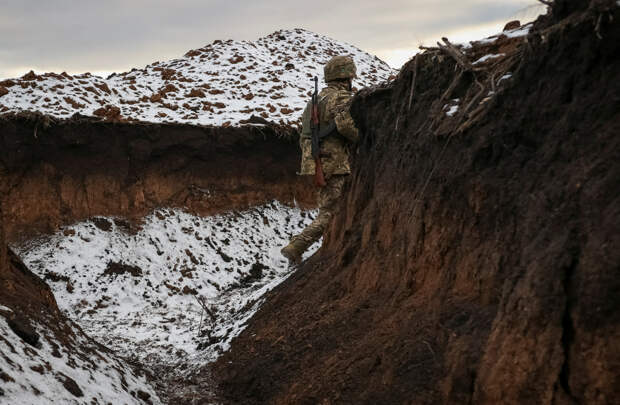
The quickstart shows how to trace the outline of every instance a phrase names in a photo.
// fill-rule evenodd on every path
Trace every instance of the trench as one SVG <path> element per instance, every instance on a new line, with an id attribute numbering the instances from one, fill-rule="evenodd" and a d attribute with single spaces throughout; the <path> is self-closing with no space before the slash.
<path id="1" fill-rule="evenodd" d="M 278 250 L 313 218 L 314 193 L 296 173 L 300 161 L 295 130 L 256 124 L 239 128 L 218 128 L 181 125 L 129 124 L 109 123 L 82 117 L 57 122 L 36 114 L 4 116 L 0 121 L 0 159 L 3 169 L 3 234 L 29 270 L 50 286 L 62 316 L 149 378 L 150 384 L 164 403 L 192 403 L 197 397 L 217 403 L 212 379 L 206 376 L 210 364 L 225 351 L 263 301 L 263 295 L 287 278 L 292 271 Z M 36 324 L 38 315 L 30 315 Z M 306 256 L 318 249 L 315 245 Z"/>
<path id="2" fill-rule="evenodd" d="M 232 403 L 358 403 L 475 404 L 568 403 L 612 404 L 620 394 L 612 382 L 617 374 L 617 317 L 606 311 L 617 304 L 618 281 L 611 279 L 618 262 L 618 223 L 620 124 L 618 97 L 620 16 L 615 2 L 557 1 L 551 13 L 538 19 L 522 41 L 500 39 L 461 51 L 469 61 L 480 60 L 484 54 L 506 54 L 483 72 L 472 70 L 451 53 L 440 48 L 427 49 L 403 66 L 396 80 L 381 87 L 361 90 L 352 103 L 352 114 L 362 134 L 339 214 L 330 226 L 320 251 L 274 291 L 214 368 L 224 398 Z"/>
<path id="3" fill-rule="evenodd" d="M 551 13 L 538 19 L 523 39 L 499 38 L 464 51 L 471 62 L 490 54 L 506 53 L 482 75 L 442 49 L 429 49 L 405 65 L 396 79 L 382 87 L 362 90 L 350 108 L 362 135 L 339 212 L 328 229 L 321 250 L 265 295 L 265 300 L 214 364 L 170 385 L 176 389 L 187 383 L 188 393 L 174 401 L 190 403 L 211 398 L 199 393 L 202 382 L 218 389 L 219 400 L 237 404 L 276 403 L 331 403 L 508 404 L 566 402 L 612 404 L 618 397 L 619 280 L 616 273 L 619 259 L 620 97 L 620 17 L 616 1 L 557 0 Z M 98 214 L 142 217 L 161 202 L 189 211 L 159 213 L 174 224 L 183 215 L 212 213 L 220 207 L 268 207 L 255 186 L 269 183 L 270 176 L 246 183 L 220 181 L 225 160 L 217 160 L 218 153 L 185 157 L 188 149 L 175 147 L 175 137 L 149 139 L 132 145 L 113 137 L 119 156 L 132 156 L 132 164 L 121 177 L 133 190 L 118 207 L 96 207 L 102 188 L 78 179 L 75 195 L 90 202 L 60 209 L 53 204 L 43 204 L 53 219 L 44 222 L 49 230 Z M 294 156 L 286 170 L 269 172 L 287 185 L 274 188 L 277 201 L 308 201 L 287 181 L 298 161 Z M 221 190 L 246 196 L 206 204 L 184 189 L 209 190 L 206 172 L 218 174 L 210 178 Z M 38 222 L 35 209 L 23 208 L 24 215 L 15 215 L 7 231 L 16 240 Z M 287 150 L 277 138 L 268 138 L 266 156 L 259 167 L 275 169 Z M 202 146 L 202 134 L 216 129 L 182 128 L 183 142 Z M 256 141 L 234 158 L 248 159 L 265 139 L 263 134 L 245 130 Z M 12 160 L 26 159 L 29 148 L 16 148 L 3 161 L 10 173 Z M 82 138 L 74 133 L 60 138 L 67 149 L 85 147 Z M 235 179 L 256 179 L 238 163 L 228 165 Z M 36 172 L 57 179 L 55 165 L 31 164 Z M 260 213 L 239 211 L 230 218 L 255 216 L 257 226 L 266 226 Z M 16 146 L 33 133 L 31 125 L 22 135 L 2 140 Z M 222 245 L 213 245 L 215 254 L 225 261 L 230 256 Z M 76 232 L 100 232 L 84 222 Z M 158 179 L 165 173 L 176 173 L 169 183 Z M 131 262 L 125 280 L 140 267 Z M 197 256 L 180 250 L 188 264 Z M 119 272 L 119 265 L 97 271 Z M 25 188 L 14 196 L 29 196 Z M 119 158 L 114 166 L 127 167 Z"/>

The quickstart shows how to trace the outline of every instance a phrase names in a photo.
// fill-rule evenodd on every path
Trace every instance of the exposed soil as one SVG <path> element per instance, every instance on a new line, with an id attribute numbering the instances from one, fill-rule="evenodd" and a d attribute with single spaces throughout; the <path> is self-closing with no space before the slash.
<path id="1" fill-rule="evenodd" d="M 118 262 L 109 262 L 103 274 L 105 276 L 113 277 L 124 274 L 128 273 L 133 277 L 138 277 L 142 275 L 142 271 L 138 266 L 133 266 Z"/>
<path id="2" fill-rule="evenodd" d="M 37 314 L 43 311 L 53 316 L 59 315 L 59 311 L 54 297 L 49 287 L 45 282 L 28 270 L 19 258 L 10 250 L 5 250 L 7 255 L 5 263 L 0 263 L 0 303 L 20 312 L 23 317 L 27 318 L 33 314 Z"/>
<path id="3" fill-rule="evenodd" d="M 282 127 L 253 125 L 223 128 L 170 124 L 114 123 L 76 116 L 69 120 L 57 121 L 49 117 L 34 114 L 0 115 L 0 175 L 2 191 L 6 190 L 4 204 L 4 216 L 8 239 L 12 241 L 55 230 L 60 226 L 98 215 L 115 216 L 136 220 L 158 207 L 180 207 L 199 214 L 208 215 L 262 204 L 277 199 L 285 204 L 314 205 L 314 192 L 296 173 L 299 163 L 299 149 L 294 131 Z"/>
<path id="4" fill-rule="evenodd" d="M 361 93 L 353 102 L 354 115 L 363 135 L 340 215 L 331 224 L 320 252 L 273 292 L 247 328 L 215 366 L 221 392 L 228 403 L 313 404 L 615 404 L 620 400 L 620 182 L 620 14 L 616 1 L 557 1 L 554 14 L 541 18 L 507 69 L 513 76 L 478 109 L 465 110 L 451 118 L 441 112 L 447 89 L 456 82 L 449 98 L 471 100 L 480 91 L 471 72 L 454 81 L 460 70 L 442 51 L 429 50 L 408 63 L 390 86 Z M 488 78 L 477 75 L 484 87 Z"/>

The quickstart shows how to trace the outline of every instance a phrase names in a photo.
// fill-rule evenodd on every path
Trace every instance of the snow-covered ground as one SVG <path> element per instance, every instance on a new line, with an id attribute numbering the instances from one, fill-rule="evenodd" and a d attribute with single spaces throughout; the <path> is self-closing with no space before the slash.
<path id="1" fill-rule="evenodd" d="M 358 67 L 358 77 L 353 84 L 358 88 L 375 85 L 385 80 L 395 72 L 385 62 L 351 45 L 301 29 L 278 31 L 256 41 L 217 41 L 200 49 L 190 51 L 180 58 L 164 62 L 156 62 L 143 68 L 102 78 L 88 73 L 74 76 L 51 73 L 40 75 L 30 74 L 21 78 L 0 82 L 0 112 L 39 111 L 60 118 L 67 118 L 78 112 L 90 116 L 106 105 L 118 107 L 123 117 L 141 121 L 158 122 L 179 122 L 204 125 L 236 125 L 254 115 L 282 124 L 298 124 L 303 110 L 314 87 L 312 78 L 317 75 L 322 81 L 324 64 L 334 55 L 345 54 L 353 57 Z"/>
<path id="2" fill-rule="evenodd" d="M 50 284 L 61 309 L 81 326 L 88 335 L 126 357 L 137 357 L 142 364 L 169 364 L 202 365 L 217 358 L 218 354 L 228 349 L 231 340 L 241 332 L 262 301 L 262 295 L 284 280 L 292 271 L 279 251 L 293 234 L 298 232 L 310 222 L 314 213 L 273 203 L 241 212 L 211 217 L 199 217 L 179 210 L 160 209 L 146 218 L 140 230 L 132 232 L 124 221 L 112 218 L 98 218 L 68 227 L 50 237 L 32 241 L 16 248 L 26 265 Z M 318 249 L 318 243 L 307 253 L 306 257 Z"/>
<path id="3" fill-rule="evenodd" d="M 477 45 L 487 45 L 495 43 L 499 39 L 504 37 L 511 38 L 516 38 L 526 36 L 528 35 L 533 27 L 533 23 L 527 23 L 517 28 L 510 30 L 502 31 L 502 32 L 483 39 L 478 40 L 469 42 L 465 44 L 459 44 L 465 48 L 470 48 Z"/>
<path id="4" fill-rule="evenodd" d="M 11 330 L 5 317 L 0 316 L 0 404 L 5 405 L 93 404 L 144 404 L 143 399 L 148 399 L 153 405 L 161 403 L 153 389 L 143 376 L 137 376 L 121 361 L 80 332 L 71 335 L 71 341 L 62 343 L 55 340 L 51 331 L 40 325 L 33 325 L 40 337 L 37 347 L 27 344 Z M 12 312 L 9 308 L 0 306 L 0 314 L 8 315 Z"/>

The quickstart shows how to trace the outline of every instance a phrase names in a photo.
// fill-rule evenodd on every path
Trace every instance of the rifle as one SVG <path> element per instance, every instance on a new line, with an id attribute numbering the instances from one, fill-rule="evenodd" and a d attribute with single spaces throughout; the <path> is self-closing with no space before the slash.
<path id="1" fill-rule="evenodd" d="M 325 176 L 323 173 L 323 166 L 321 163 L 321 141 L 320 134 L 321 128 L 319 118 L 319 78 L 315 76 L 314 79 L 314 94 L 312 94 L 312 156 L 314 159 L 314 184 L 318 187 L 325 187 L 326 183 L 325 180 Z"/>

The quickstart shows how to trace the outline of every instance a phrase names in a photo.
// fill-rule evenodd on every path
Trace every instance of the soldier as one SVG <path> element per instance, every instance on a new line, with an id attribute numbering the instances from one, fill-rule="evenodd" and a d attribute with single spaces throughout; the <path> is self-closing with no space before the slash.
<path id="1" fill-rule="evenodd" d="M 356 67 L 352 58 L 347 56 L 335 56 L 327 62 L 324 68 L 325 80 L 328 86 L 320 92 L 318 99 L 319 122 L 321 128 L 326 128 L 331 122 L 335 122 L 337 131 L 333 132 L 322 140 L 320 147 L 320 158 L 326 183 L 324 187 L 319 188 L 318 199 L 319 213 L 312 223 L 305 228 L 302 233 L 293 237 L 288 245 L 281 250 L 282 255 L 288 259 L 290 263 L 299 264 L 302 259 L 302 254 L 314 243 L 320 239 L 336 210 L 346 176 L 350 174 L 349 154 L 352 145 L 357 142 L 359 135 L 349 111 L 350 103 L 353 95 L 352 90 L 352 80 L 356 77 Z M 315 175 L 315 162 L 311 154 L 312 140 L 311 119 L 312 103 L 309 102 L 303 114 L 300 144 L 302 152 L 301 175 Z"/>

